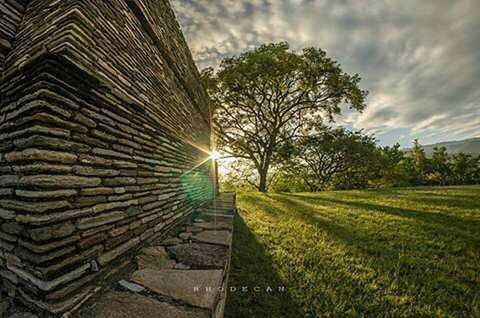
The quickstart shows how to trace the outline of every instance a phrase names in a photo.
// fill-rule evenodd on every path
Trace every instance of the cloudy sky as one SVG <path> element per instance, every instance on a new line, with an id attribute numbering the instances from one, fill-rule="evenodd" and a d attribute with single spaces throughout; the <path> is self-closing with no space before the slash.
<path id="1" fill-rule="evenodd" d="M 416 137 L 424 144 L 480 136 L 480 0 L 237 0 L 172 0 L 186 38 L 200 69 L 209 66 L 216 66 L 223 57 L 237 54 L 266 42 L 288 41 L 293 49 L 297 50 L 307 46 L 314 46 L 324 48 L 329 56 L 339 61 L 346 72 L 360 74 L 363 88 L 369 90 L 368 107 L 363 113 L 348 113 L 338 120 L 349 128 L 362 129 L 375 134 L 382 144 L 399 142 L 406 147 Z"/>

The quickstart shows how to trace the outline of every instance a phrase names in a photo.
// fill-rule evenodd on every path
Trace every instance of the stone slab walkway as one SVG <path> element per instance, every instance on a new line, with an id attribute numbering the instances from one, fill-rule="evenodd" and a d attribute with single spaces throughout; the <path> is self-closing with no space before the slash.
<path id="1" fill-rule="evenodd" d="M 194 217 L 181 226 L 180 230 L 160 242 L 156 242 L 142 249 L 135 258 L 136 268 L 133 272 L 119 281 L 117 285 L 107 290 L 99 297 L 90 303 L 85 304 L 74 317 L 119 318 L 123 317 L 150 318 L 154 317 L 163 318 L 184 318 L 223 317 L 225 306 L 233 227 L 233 219 L 235 212 L 235 199 L 234 194 L 222 194 L 207 207 L 200 209 Z"/>

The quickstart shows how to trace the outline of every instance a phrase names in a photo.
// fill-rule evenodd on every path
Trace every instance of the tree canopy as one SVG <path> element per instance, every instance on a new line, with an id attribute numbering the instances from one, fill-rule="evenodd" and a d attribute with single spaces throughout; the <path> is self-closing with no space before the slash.
<path id="1" fill-rule="evenodd" d="M 377 149 L 374 138 L 366 135 L 359 131 L 352 132 L 340 127 L 336 128 L 320 127 L 317 132 L 299 138 L 296 142 L 292 144 L 293 151 L 289 151 L 291 158 L 287 160 L 283 166 L 292 174 L 296 174 L 302 178 L 306 185 L 309 191 L 318 191 L 323 189 L 327 186 L 334 176 L 346 175 L 350 172 L 355 172 L 366 167 L 372 167 L 371 171 L 375 170 L 372 166 L 376 164 L 377 153 Z"/>

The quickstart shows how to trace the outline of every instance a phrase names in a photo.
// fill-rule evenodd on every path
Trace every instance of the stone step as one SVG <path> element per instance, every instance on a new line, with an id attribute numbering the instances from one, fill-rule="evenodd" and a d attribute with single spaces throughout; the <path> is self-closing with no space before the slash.
<path id="1" fill-rule="evenodd" d="M 130 276 L 130 280 L 156 293 L 190 305 L 214 311 L 219 298 L 220 293 L 219 288 L 222 286 L 223 270 L 161 270 L 143 269 L 135 272 Z"/>
<path id="2" fill-rule="evenodd" d="M 224 208 L 235 208 L 235 204 L 229 202 L 213 201 L 208 204 L 204 206 L 214 206 Z"/>
<path id="3" fill-rule="evenodd" d="M 234 202 L 222 200 L 215 200 L 211 202 L 211 205 L 220 205 L 229 206 L 233 206 L 235 205 Z"/>
<path id="4" fill-rule="evenodd" d="M 94 311 L 94 318 L 101 318 L 158 318 L 206 318 L 211 317 L 208 311 L 197 308 L 193 308 L 185 306 L 171 304 L 159 301 L 155 299 L 134 293 L 111 291 L 103 296 L 96 305 Z"/>
<path id="5" fill-rule="evenodd" d="M 195 223 L 195 226 L 205 230 L 230 230 L 230 232 L 233 228 L 233 226 L 232 222 L 224 221 L 219 221 L 217 222 L 205 222 Z"/>
<path id="6" fill-rule="evenodd" d="M 222 214 L 212 213 L 200 213 L 195 220 L 195 224 L 200 223 L 201 222 L 196 222 L 201 220 L 204 222 L 233 222 L 233 215 Z"/>
<path id="7" fill-rule="evenodd" d="M 206 243 L 222 245 L 226 246 L 230 246 L 231 244 L 232 238 L 232 234 L 230 231 L 222 230 L 216 231 L 218 230 L 205 230 L 207 231 L 200 232 L 192 236 L 190 240 L 200 242 Z"/>
<path id="8" fill-rule="evenodd" d="M 234 209 L 227 209 L 211 208 L 207 208 L 209 207 L 205 208 L 199 209 L 199 212 L 214 213 L 225 214 L 232 215 L 236 212 L 235 211 Z"/>
<path id="9" fill-rule="evenodd" d="M 224 246 L 218 245 L 199 243 L 186 243 L 167 247 L 168 251 L 176 258 L 176 260 L 193 268 L 210 269 L 216 268 L 219 269 L 223 269 L 227 263 L 228 257 L 228 248 Z"/>

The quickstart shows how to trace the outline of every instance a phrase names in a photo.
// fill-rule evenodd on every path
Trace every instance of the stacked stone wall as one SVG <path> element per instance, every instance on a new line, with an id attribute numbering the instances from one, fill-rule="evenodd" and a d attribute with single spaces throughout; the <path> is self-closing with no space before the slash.
<path id="1" fill-rule="evenodd" d="M 3 70 L 3 66 L 7 55 L 10 51 L 13 45 L 13 44 L 17 30 L 22 20 L 23 15 L 27 1 L 21 0 L 2 0 L 0 3 L 0 75 Z"/>
<path id="2" fill-rule="evenodd" d="M 168 1 L 95 1 L 33 0 L 27 6 L 5 59 L 0 91 L 0 274 L 3 290 L 25 302 L 57 314 L 70 310 L 96 290 L 99 282 L 115 265 L 119 257 L 162 235 L 215 195 L 211 164 L 207 153 L 210 146 L 210 126 L 208 105 L 196 69 Z"/>

